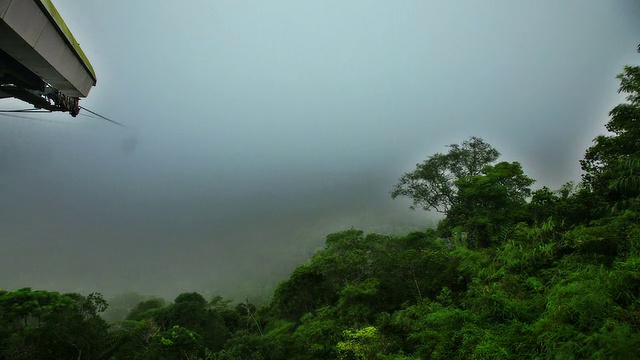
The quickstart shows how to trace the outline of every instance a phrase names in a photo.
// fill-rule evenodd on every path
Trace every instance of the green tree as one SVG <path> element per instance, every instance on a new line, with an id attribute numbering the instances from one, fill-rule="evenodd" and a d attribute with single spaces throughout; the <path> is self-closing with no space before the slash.
<path id="1" fill-rule="evenodd" d="M 556 191 L 552 191 L 546 186 L 532 192 L 530 201 L 527 205 L 527 210 L 530 224 L 541 224 L 552 218 L 565 230 L 573 226 L 581 224 L 588 224 L 592 219 L 592 210 L 596 205 L 596 200 L 593 193 L 581 184 L 575 184 L 569 181 Z"/>
<path id="2" fill-rule="evenodd" d="M 612 171 L 615 171 L 618 175 L 609 185 L 608 190 L 617 194 L 618 198 L 613 207 L 613 211 L 633 208 L 637 211 L 640 201 L 640 156 L 636 156 L 629 159 L 621 159 L 612 166 Z"/>
<path id="3" fill-rule="evenodd" d="M 165 306 L 165 301 L 161 298 L 154 298 L 146 300 L 140 302 L 134 307 L 130 310 L 125 319 L 128 320 L 141 321 L 147 319 L 153 319 L 155 314 Z"/>
<path id="4" fill-rule="evenodd" d="M 299 354 L 298 359 L 337 359 L 336 344 L 341 340 L 343 331 L 346 330 L 346 326 L 342 325 L 334 307 L 327 306 L 319 309 L 315 312 L 304 315 L 300 320 L 300 324 L 296 329 L 294 333 L 294 337 Z"/>
<path id="5" fill-rule="evenodd" d="M 473 137 L 459 145 L 455 144 L 449 145 L 449 150 L 447 154 L 438 153 L 431 156 L 422 163 L 417 165 L 414 171 L 403 175 L 391 191 L 391 195 L 394 199 L 399 196 L 411 198 L 413 202 L 412 209 L 419 207 L 425 210 L 434 210 L 441 213 L 447 213 L 452 206 L 458 204 L 456 181 L 463 178 L 479 175 L 484 167 L 496 161 L 501 154 L 490 145 L 484 142 L 481 138 Z"/>
<path id="6" fill-rule="evenodd" d="M 175 326 L 179 326 L 191 331 L 195 332 L 202 337 L 202 341 L 205 347 L 213 351 L 220 349 L 223 345 L 227 338 L 228 333 L 221 315 L 199 293 L 193 292 L 189 293 L 183 293 L 177 296 L 173 303 L 159 310 L 154 316 L 154 318 L 162 329 L 167 330 L 171 329 Z"/>
<path id="7" fill-rule="evenodd" d="M 523 173 L 521 165 L 517 162 L 502 162 L 492 166 L 488 165 L 484 167 L 480 174 L 461 178 L 454 183 L 457 188 L 457 202 L 450 210 L 447 217 L 443 224 L 450 229 L 458 227 L 467 234 L 469 244 L 486 247 L 493 241 L 503 241 L 511 226 L 520 221 L 526 219 L 525 204 L 531 192 L 530 187 L 534 181 Z"/>
<path id="8" fill-rule="evenodd" d="M 107 324 L 98 314 L 105 310 L 107 305 L 100 294 L 96 293 L 85 296 L 78 294 L 61 294 L 54 292 L 26 288 L 0 294 L 0 336 L 0 358 L 14 359 L 83 358 L 100 358 L 107 348 Z"/>
<path id="9" fill-rule="evenodd" d="M 297 345 L 293 338 L 293 332 L 296 326 L 294 323 L 278 320 L 274 320 L 269 325 L 264 334 L 250 333 L 245 330 L 241 330 L 235 333 L 223 350 L 217 353 L 215 359 L 224 360 L 247 359 L 252 359 L 259 360 L 263 359 L 278 360 L 286 360 L 299 359 L 298 353 L 304 353 L 295 345 Z"/>
<path id="10" fill-rule="evenodd" d="M 320 307 L 335 303 L 338 299 L 338 295 L 334 287 L 324 274 L 317 267 L 312 264 L 306 264 L 297 267 L 289 278 L 281 282 L 275 290 L 272 301 L 272 305 L 276 314 L 283 319 L 291 321 L 297 321 L 305 314 L 314 311 Z"/>
<path id="11" fill-rule="evenodd" d="M 106 354 L 105 358 L 113 360 L 120 359 L 144 359 L 150 357 L 149 351 L 152 341 L 157 340 L 155 336 L 161 331 L 156 323 L 150 320 L 139 321 L 129 320 L 122 320 L 110 323 L 109 334 L 109 340 L 110 346 L 109 350 Z"/>
<path id="12" fill-rule="evenodd" d="M 364 360 L 375 359 L 378 353 L 382 353 L 386 350 L 386 346 L 385 342 L 377 328 L 373 326 L 368 326 L 363 328 L 355 330 L 346 330 L 343 332 L 344 340 L 339 342 L 336 346 L 338 353 L 338 358 L 344 360 Z"/>
<path id="13" fill-rule="evenodd" d="M 618 105 L 610 111 L 610 121 L 604 126 L 612 134 L 599 136 L 594 139 L 594 145 L 587 150 L 584 158 L 581 162 L 581 166 L 584 171 L 583 180 L 588 187 L 602 197 L 603 201 L 609 206 L 615 206 L 631 199 L 637 199 L 640 194 L 640 188 L 637 181 L 640 174 L 640 125 L 640 66 L 625 66 L 623 72 L 616 77 L 620 80 L 619 93 L 625 93 L 627 102 Z"/>
<path id="14" fill-rule="evenodd" d="M 171 328 L 156 334 L 152 337 L 147 351 L 146 358 L 151 359 L 166 360 L 185 359 L 183 360 L 199 359 L 204 350 L 202 337 L 197 333 L 183 327 L 176 325 Z"/>

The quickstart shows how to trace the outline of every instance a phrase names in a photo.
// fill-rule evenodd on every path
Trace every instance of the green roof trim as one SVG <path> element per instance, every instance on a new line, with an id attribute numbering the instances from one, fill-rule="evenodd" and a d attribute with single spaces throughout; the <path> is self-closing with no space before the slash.
<path id="1" fill-rule="evenodd" d="M 93 79 L 95 85 L 97 79 L 93 68 L 87 57 L 80 47 L 80 45 L 74 37 L 59 13 L 53 4 L 51 0 L 33 0 L 41 5 L 42 8 L 45 9 L 49 16 L 55 23 L 60 33 L 64 35 L 68 43 L 72 48 L 85 67 L 90 73 Z"/>

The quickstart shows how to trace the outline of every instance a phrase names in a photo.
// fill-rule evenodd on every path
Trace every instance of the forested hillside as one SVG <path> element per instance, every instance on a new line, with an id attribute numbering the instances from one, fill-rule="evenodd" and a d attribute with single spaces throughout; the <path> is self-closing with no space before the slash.
<path id="1" fill-rule="evenodd" d="M 627 66 L 619 77 L 627 101 L 612 109 L 606 135 L 597 137 L 582 159 L 583 181 L 554 190 L 544 187 L 532 191 L 533 183 L 518 162 L 500 162 L 500 153 L 477 136 L 450 146 L 445 154 L 434 154 L 400 178 L 390 195 L 411 198 L 415 207 L 445 214 L 437 228 L 398 237 L 364 233 L 355 229 L 327 235 L 325 248 L 295 269 L 289 278 L 279 284 L 269 304 L 257 308 L 247 300 L 236 305 L 219 297 L 208 300 L 197 293 L 183 293 L 171 302 L 150 298 L 135 305 L 123 320 L 107 322 L 98 315 L 108 306 L 100 294 L 80 295 L 28 289 L 0 292 L 0 359 L 428 359 L 640 359 L 640 66 Z"/>

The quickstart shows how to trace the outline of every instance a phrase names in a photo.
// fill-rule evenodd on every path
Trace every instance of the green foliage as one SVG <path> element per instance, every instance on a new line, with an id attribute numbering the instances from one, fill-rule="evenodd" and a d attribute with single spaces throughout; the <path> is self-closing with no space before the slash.
<path id="1" fill-rule="evenodd" d="M 303 265 L 296 268 L 290 278 L 281 283 L 276 289 L 272 301 L 276 313 L 283 318 L 291 321 L 295 321 L 305 314 L 314 311 L 319 308 L 326 305 L 335 303 L 337 299 L 337 294 L 334 287 L 324 274 L 314 267 L 309 265 Z"/>
<path id="2" fill-rule="evenodd" d="M 405 173 L 391 191 L 391 195 L 394 199 L 399 196 L 412 198 L 413 202 L 412 208 L 419 207 L 425 210 L 433 210 L 446 214 L 452 206 L 458 203 L 455 182 L 460 179 L 478 175 L 484 167 L 496 161 L 500 153 L 480 138 L 472 137 L 461 145 L 455 144 L 449 145 L 449 152 L 445 154 L 438 153 L 431 156 L 421 164 L 417 164 L 415 170 L 410 173 Z"/>
<path id="3" fill-rule="evenodd" d="M 204 352 L 202 337 L 197 333 L 180 326 L 176 325 L 171 328 L 156 334 L 152 336 L 149 346 L 147 350 L 146 357 L 150 359 L 166 360 L 181 359 L 198 359 L 200 354 Z"/>
<path id="4" fill-rule="evenodd" d="M 556 191 L 552 191 L 546 187 L 532 192 L 531 200 L 526 206 L 529 216 L 528 223 L 542 223 L 551 218 L 555 220 L 559 226 L 566 230 L 575 225 L 587 225 L 590 221 L 594 219 L 594 211 L 600 204 L 595 194 L 582 184 L 575 184 L 569 181 Z"/>
<path id="5" fill-rule="evenodd" d="M 144 359 L 150 356 L 148 352 L 150 344 L 156 334 L 160 332 L 159 327 L 152 321 L 144 321 L 122 320 L 111 323 L 108 336 L 109 346 L 105 358 L 114 359 Z"/>
<path id="6" fill-rule="evenodd" d="M 147 319 L 153 319 L 156 313 L 166 305 L 164 299 L 158 298 L 154 298 L 146 300 L 140 302 L 134 307 L 130 310 L 126 317 L 127 320 L 131 320 L 140 321 Z"/>
<path id="7" fill-rule="evenodd" d="M 424 359 L 428 358 L 437 359 L 456 359 L 458 350 L 462 347 L 464 342 L 469 340 L 469 330 L 476 320 L 474 314 L 468 311 L 449 306 L 444 306 L 437 302 L 425 301 L 418 304 L 397 312 L 394 317 L 394 325 L 405 331 L 407 341 L 403 348 Z"/>
<path id="8" fill-rule="evenodd" d="M 566 273 L 563 279 L 558 279 L 557 283 L 549 290 L 546 310 L 542 315 L 531 327 L 532 334 L 537 338 L 540 348 L 550 356 L 569 358 L 638 358 L 637 349 L 640 344 L 637 319 L 627 317 L 638 312 L 634 310 L 630 313 L 618 302 L 625 296 L 628 303 L 630 292 L 626 286 L 620 287 L 618 272 L 609 270 L 603 266 L 588 265 L 586 266 L 576 266 L 571 273 Z M 637 279 L 633 283 L 632 288 L 638 287 Z M 636 272 L 633 277 L 640 275 Z"/>
<path id="9" fill-rule="evenodd" d="M 380 284 L 379 280 L 375 278 L 369 278 L 360 282 L 346 285 L 340 292 L 340 298 L 336 306 L 339 314 L 342 318 L 347 319 L 354 324 L 365 324 L 371 322 L 375 317 L 376 313 L 378 296 Z"/>
<path id="10" fill-rule="evenodd" d="M 620 84 L 619 92 L 627 94 L 627 103 L 617 105 L 610 113 L 611 120 L 604 126 L 612 134 L 598 136 L 594 141 L 594 145 L 587 150 L 581 164 L 582 168 L 585 172 L 583 177 L 586 185 L 600 196 L 605 205 L 616 210 L 629 207 L 631 200 L 635 203 L 640 195 L 640 189 L 638 185 L 640 154 L 640 66 L 625 66 L 623 73 L 619 74 Z"/>
<path id="11" fill-rule="evenodd" d="M 613 162 L 611 166 L 612 171 L 618 174 L 618 177 L 613 179 L 609 185 L 609 191 L 610 191 L 619 195 L 619 197 L 611 208 L 614 212 L 629 209 L 637 210 L 640 204 L 640 157 L 633 157 L 635 158 L 620 159 L 616 162 Z"/>
<path id="12" fill-rule="evenodd" d="M 385 351 L 386 346 L 384 339 L 376 327 L 372 326 L 368 326 L 363 328 L 355 330 L 345 330 L 343 333 L 344 340 L 339 342 L 336 346 L 338 355 L 338 359 L 347 360 L 362 360 L 375 359 L 377 354 Z"/>
<path id="13" fill-rule="evenodd" d="M 0 295 L 0 340 L 0 358 L 16 359 L 77 358 L 83 356 L 90 358 L 97 358 L 107 349 L 107 324 L 98 314 L 106 309 L 106 303 L 100 294 L 94 293 L 87 296 L 76 294 L 61 294 L 54 292 L 25 288 L 16 291 L 4 292 Z"/>
<path id="14" fill-rule="evenodd" d="M 204 344 L 208 349 L 213 350 L 221 349 L 227 339 L 228 333 L 221 315 L 198 293 L 193 292 L 191 293 L 183 293 L 177 296 L 173 303 L 161 309 L 154 315 L 154 319 L 162 329 L 168 330 L 178 326 L 194 332 L 200 335 Z"/>
<path id="15" fill-rule="evenodd" d="M 251 359 L 258 359 L 287 360 L 295 358 L 295 353 L 298 352 L 297 345 L 293 337 L 293 332 L 296 324 L 280 320 L 274 320 L 269 325 L 264 334 L 251 333 L 245 330 L 241 330 L 235 333 L 226 345 L 224 350 L 218 352 L 215 358 L 220 360 Z"/>
<path id="16" fill-rule="evenodd" d="M 486 165 L 478 175 L 464 177 L 457 180 L 455 184 L 458 189 L 457 202 L 449 211 L 445 224 L 452 227 L 459 226 L 468 234 L 468 245 L 486 247 L 493 243 L 503 241 L 512 224 L 525 219 L 526 214 L 524 208 L 530 193 L 529 186 L 535 181 L 525 176 L 520 164 L 516 162 L 510 163 L 502 162 L 492 166 Z"/>

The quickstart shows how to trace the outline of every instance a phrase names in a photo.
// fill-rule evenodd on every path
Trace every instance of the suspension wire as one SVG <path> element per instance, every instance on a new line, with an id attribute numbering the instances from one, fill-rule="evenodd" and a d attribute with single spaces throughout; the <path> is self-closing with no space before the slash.
<path id="1" fill-rule="evenodd" d="M 122 124 L 108 118 L 90 110 L 84 107 L 80 106 L 79 108 L 88 112 L 100 118 L 108 121 L 117 125 L 124 127 L 126 127 L 126 126 Z"/>
<path id="2" fill-rule="evenodd" d="M 88 114 L 86 114 L 82 112 L 78 114 L 80 115 L 78 116 L 82 116 L 95 119 L 102 119 L 99 117 L 94 115 Z"/>
<path id="3" fill-rule="evenodd" d="M 32 109 L 28 109 L 8 110 L 0 110 L 0 113 L 52 113 L 52 111 L 51 110 L 39 109 L 34 108 Z"/>
<path id="4" fill-rule="evenodd" d="M 43 109 L 33 108 L 31 109 L 26 109 L 4 110 L 0 110 L 0 115 L 9 117 L 27 119 L 27 120 L 42 121 L 64 123 L 56 121 L 35 119 L 23 116 L 15 115 L 10 114 L 21 113 L 37 114 L 42 113 L 51 113 L 54 111 Z M 80 108 L 94 115 L 90 115 L 81 113 L 79 115 L 85 116 L 90 118 L 106 120 L 119 126 L 126 127 L 126 126 L 99 114 L 89 109 L 80 106 Z"/>
<path id="5" fill-rule="evenodd" d="M 75 124 L 72 122 L 66 122 L 50 120 L 42 119 L 38 119 L 30 117 L 12 114 L 2 111 L 0 111 L 0 116 L 23 119 L 30 120 L 30 121 L 47 122 L 61 124 Z"/>

